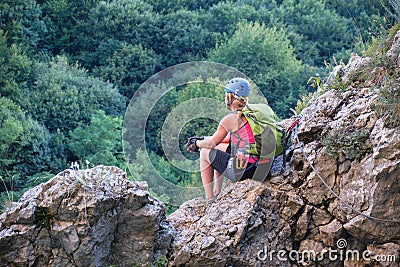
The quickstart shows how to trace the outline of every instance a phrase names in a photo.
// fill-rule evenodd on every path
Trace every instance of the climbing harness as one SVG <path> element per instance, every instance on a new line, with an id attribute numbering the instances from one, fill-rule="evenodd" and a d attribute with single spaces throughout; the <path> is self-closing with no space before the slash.
<path id="1" fill-rule="evenodd" d="M 327 184 L 318 171 L 312 163 L 308 156 L 306 155 L 303 144 L 300 141 L 298 135 L 298 126 L 299 120 L 293 127 L 294 132 L 296 140 L 300 147 L 302 153 L 308 163 L 319 179 L 336 198 L 343 204 L 350 209 L 355 213 L 368 219 L 386 223 L 400 223 L 400 221 L 398 220 L 393 220 L 378 218 L 373 216 L 367 215 L 356 209 L 351 206 L 348 202 L 343 199 Z"/>

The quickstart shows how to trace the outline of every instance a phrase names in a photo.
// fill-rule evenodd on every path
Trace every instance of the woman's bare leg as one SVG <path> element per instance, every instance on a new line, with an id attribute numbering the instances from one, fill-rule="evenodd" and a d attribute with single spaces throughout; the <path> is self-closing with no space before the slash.
<path id="1" fill-rule="evenodd" d="M 213 188 L 213 182 L 214 170 L 211 165 L 209 159 L 209 155 L 210 149 L 202 148 L 200 151 L 200 168 L 203 186 L 205 191 L 206 199 L 210 199 L 214 197 Z"/>
<path id="2" fill-rule="evenodd" d="M 203 186 L 205 191 L 206 198 L 209 199 L 213 198 L 216 195 L 220 193 L 222 187 L 223 181 L 223 176 L 212 168 L 209 158 L 210 149 L 202 148 L 200 152 L 200 167 L 202 179 Z M 228 145 L 227 143 L 220 143 L 216 148 L 225 152 Z M 214 175 L 216 179 L 213 185 Z"/>
<path id="3" fill-rule="evenodd" d="M 215 181 L 213 193 L 214 193 L 214 196 L 218 195 L 221 191 L 222 185 L 224 180 L 224 176 L 217 171 L 215 169 L 214 173 Z M 220 143 L 216 148 L 222 151 L 226 151 L 227 148 L 229 144 L 227 143 Z"/>

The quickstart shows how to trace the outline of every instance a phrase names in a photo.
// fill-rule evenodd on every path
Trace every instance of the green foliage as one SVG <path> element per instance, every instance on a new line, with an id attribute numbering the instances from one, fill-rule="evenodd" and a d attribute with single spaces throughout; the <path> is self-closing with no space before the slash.
<path id="1" fill-rule="evenodd" d="M 0 96 L 5 96 L 9 98 L 18 103 L 22 101 L 21 88 L 19 87 L 24 87 L 32 69 L 32 64 L 29 58 L 17 44 L 7 45 L 8 39 L 4 32 L 0 30 Z"/>
<path id="2" fill-rule="evenodd" d="M 164 15 L 172 13 L 181 10 L 196 10 L 203 9 L 205 10 L 211 6 L 219 2 L 221 2 L 221 0 L 178 0 L 174 1 L 164 0 L 146 0 L 147 3 L 151 4 L 154 8 L 154 12 L 160 13 Z"/>
<path id="3" fill-rule="evenodd" d="M 10 100 L 6 98 L 2 97 L 0 100 L 1 105 L 0 112 L 0 154 L 4 157 L 8 151 L 9 148 L 14 141 L 22 134 L 23 130 L 21 119 L 24 116 L 19 106 L 14 103 Z"/>
<path id="4" fill-rule="evenodd" d="M 152 108 L 146 124 L 145 135 L 146 145 L 149 150 L 159 155 L 163 155 L 161 140 L 161 131 L 165 120 L 170 112 L 178 105 L 179 101 L 179 97 L 176 90 L 172 89 L 167 92 L 158 102 L 154 104 Z M 153 104 L 152 102 L 148 105 Z"/>
<path id="5" fill-rule="evenodd" d="M 92 115 L 89 124 L 85 126 L 80 126 L 71 131 L 67 143 L 68 148 L 70 149 L 75 157 L 82 161 L 87 160 L 94 165 L 103 164 L 112 165 L 122 167 L 124 166 L 124 159 L 122 149 L 121 137 L 122 133 L 122 118 L 120 117 L 115 118 L 106 115 L 104 111 L 99 110 Z"/>
<path id="6" fill-rule="evenodd" d="M 386 35 L 388 27 L 390 28 L 389 24 L 394 22 L 388 17 L 389 13 L 385 10 L 385 6 L 389 6 L 388 1 L 384 0 L 377 1 L 375 0 L 355 0 L 351 1 L 345 0 L 332 0 L 327 3 L 327 8 L 333 8 L 342 17 L 348 18 L 351 22 L 349 29 L 350 30 L 349 35 L 355 40 L 364 44 L 369 44 L 372 40 L 372 38 L 376 38 L 380 36 Z"/>
<path id="7" fill-rule="evenodd" d="M 201 176 L 200 178 L 199 172 L 195 173 L 190 173 L 184 172 L 179 168 L 176 167 L 174 160 L 170 161 L 166 160 L 164 157 L 160 157 L 152 153 L 151 152 L 150 158 L 153 165 L 158 172 L 161 177 L 172 183 L 176 185 L 185 186 L 200 186 Z M 199 166 L 192 166 L 192 162 L 188 161 L 186 164 L 185 169 L 194 169 L 199 170 Z"/>
<path id="8" fill-rule="evenodd" d="M 390 47 L 393 42 L 395 34 L 400 30 L 400 23 L 396 23 L 389 31 L 389 34 L 386 36 L 382 36 L 378 38 L 374 38 L 371 45 L 370 45 L 366 51 L 364 51 L 363 55 L 367 57 L 372 57 L 372 61 L 375 66 L 379 64 L 379 62 L 385 61 L 386 57 L 386 53 L 390 48 Z"/>
<path id="9" fill-rule="evenodd" d="M 21 194 L 21 195 L 27 191 L 29 189 L 34 187 L 39 184 L 46 182 L 55 176 L 53 173 L 49 172 L 39 172 L 35 174 L 27 177 L 24 184 L 24 188 L 21 191 L 17 192 Z"/>
<path id="10" fill-rule="evenodd" d="M 152 11 L 152 6 L 140 0 L 114 0 L 110 1 L 99 1 L 94 8 L 91 9 L 88 15 L 88 19 L 82 23 L 81 32 L 78 40 L 83 48 L 78 52 L 76 57 L 85 68 L 91 70 L 102 65 L 102 62 L 106 62 L 112 56 L 114 51 L 117 50 L 120 43 L 125 43 L 133 45 L 140 45 L 148 49 L 152 47 L 154 33 L 160 31 L 157 27 L 158 15 Z"/>
<path id="11" fill-rule="evenodd" d="M 343 155 L 350 159 L 361 160 L 365 154 L 371 152 L 371 145 L 369 141 L 369 134 L 368 130 L 364 129 L 344 128 L 336 128 L 338 129 L 333 129 L 328 133 L 323 142 L 329 154 L 335 158 L 337 158 L 341 155 Z"/>
<path id="12" fill-rule="evenodd" d="M 157 179 L 166 180 L 176 185 L 187 187 L 197 187 L 201 186 L 201 178 L 199 170 L 198 162 L 196 163 L 191 161 L 179 162 L 172 160 L 170 161 L 152 152 L 137 150 L 135 156 L 135 160 L 129 164 L 130 176 L 134 181 L 148 181 L 150 186 L 150 190 L 153 196 L 154 196 L 159 200 L 167 204 L 171 202 L 172 193 L 171 188 L 166 185 Z M 177 207 L 169 205 L 170 211 Z M 193 170 L 193 172 L 183 171 L 181 170 Z M 155 192 L 151 187 L 157 187 Z M 180 195 L 183 192 L 179 192 Z"/>
<path id="13" fill-rule="evenodd" d="M 289 108 L 295 105 L 299 93 L 302 89 L 303 78 L 299 76 L 303 69 L 302 63 L 294 57 L 294 50 L 286 36 L 285 31 L 274 28 L 267 28 L 265 25 L 257 23 L 247 23 L 239 25 L 237 30 L 233 36 L 227 41 L 218 46 L 208 57 L 213 61 L 219 62 L 236 68 L 244 73 L 249 75 L 258 86 L 267 98 L 271 106 L 279 116 L 285 116 L 289 114 Z"/>
<path id="14" fill-rule="evenodd" d="M 221 118 L 228 113 L 224 103 L 225 97 L 225 88 L 220 85 L 225 83 L 218 80 L 209 79 L 206 83 L 193 82 L 188 84 L 181 90 L 179 90 L 179 103 L 183 103 L 192 99 L 200 99 L 204 98 L 205 103 L 204 104 L 208 106 L 208 111 L 216 115 L 218 114 Z M 200 117 L 189 121 L 184 124 L 179 134 L 179 144 L 181 144 L 181 150 L 186 158 L 191 159 L 198 158 L 198 155 L 187 152 L 184 146 L 190 136 L 211 136 L 217 129 L 219 121 L 204 117 Z M 214 111 L 210 107 L 210 105 L 206 99 L 211 99 L 220 101 L 220 106 L 214 107 Z M 178 125 L 183 124 L 177 117 L 176 121 Z M 198 114 L 203 110 L 197 110 Z"/>
<path id="15" fill-rule="evenodd" d="M 398 23 L 389 30 L 388 36 L 374 39 L 370 48 L 363 54 L 370 57 L 370 61 L 363 67 L 358 69 L 350 74 L 349 77 L 350 82 L 366 83 L 373 84 L 378 91 L 379 97 L 375 102 L 373 106 L 379 117 L 383 117 L 385 121 L 385 125 L 392 128 L 397 126 L 400 119 L 400 107 L 399 78 L 399 70 L 397 63 L 387 57 L 387 53 L 393 43 L 395 35 L 400 29 L 400 23 Z M 397 54 L 398 50 L 393 52 Z"/>
<path id="16" fill-rule="evenodd" d="M 161 257 L 157 258 L 157 260 L 153 261 L 151 265 L 153 267 L 162 267 L 167 266 L 167 265 L 170 260 L 169 258 L 164 257 Z"/>
<path id="17" fill-rule="evenodd" d="M 157 259 L 149 263 L 147 260 L 139 259 L 137 261 L 133 262 L 131 266 L 134 267 L 148 266 L 153 267 L 162 267 L 167 266 L 167 265 L 170 260 L 169 258 L 163 257 L 158 257 Z"/>
<path id="18" fill-rule="evenodd" d="M 111 50 L 113 52 L 99 67 L 95 67 L 93 73 L 104 80 L 109 81 L 118 86 L 118 91 L 129 99 L 132 97 L 137 88 L 151 76 L 155 71 L 155 69 L 160 65 L 161 58 L 151 49 L 145 49 L 141 44 L 135 45 L 123 42 L 116 44 L 116 48 Z"/>
<path id="19" fill-rule="evenodd" d="M 43 183 L 47 181 L 55 175 L 49 172 L 48 172 L 40 172 L 31 176 L 27 176 L 23 181 L 22 179 L 18 181 L 18 178 L 14 178 L 17 176 L 10 177 L 6 177 L 7 181 L 0 176 L 0 212 L 3 212 L 12 207 L 13 203 L 19 200 L 22 195 L 28 190 L 36 186 L 41 183 Z"/>
<path id="20" fill-rule="evenodd" d="M 43 20 L 47 27 L 48 33 L 45 37 L 45 41 L 42 45 L 42 49 L 54 55 L 58 55 L 62 53 L 67 53 L 71 55 L 74 55 L 82 49 L 82 44 L 81 40 L 86 37 L 82 34 L 83 23 L 87 21 L 89 12 L 91 8 L 95 7 L 98 1 L 94 0 L 76 0 L 72 1 L 60 0 L 38 0 L 39 7 L 41 8 Z"/>
<path id="21" fill-rule="evenodd" d="M 37 79 L 34 86 L 26 94 L 28 102 L 24 103 L 24 107 L 35 119 L 44 124 L 53 133 L 59 129 L 65 133 L 83 124 L 88 123 L 91 116 L 96 110 L 101 109 L 111 115 L 120 115 L 124 104 L 123 99 L 116 89 L 112 84 L 101 81 L 88 75 L 87 71 L 81 68 L 77 65 L 69 65 L 64 57 L 57 57 L 49 63 L 38 63 L 36 73 Z"/>
<path id="22" fill-rule="evenodd" d="M 208 13 L 206 24 L 209 29 L 214 32 L 222 33 L 226 34 L 225 38 L 230 38 L 237 28 L 236 24 L 240 23 L 253 22 L 258 21 L 262 22 L 267 23 L 269 19 L 269 14 L 266 9 L 267 7 L 271 8 L 272 1 L 263 5 L 256 7 L 252 4 L 248 3 L 248 4 L 243 1 L 234 2 L 232 1 L 223 1 L 216 4 L 209 8 Z"/>
<path id="23" fill-rule="evenodd" d="M 179 102 L 182 103 L 191 99 L 201 98 L 202 97 L 215 99 L 224 103 L 225 97 L 225 87 L 220 85 L 226 83 L 213 79 L 209 79 L 206 83 L 195 81 L 188 84 L 182 88 L 178 91 Z"/>
<path id="24" fill-rule="evenodd" d="M 374 103 L 373 107 L 377 112 L 378 116 L 384 118 L 385 124 L 387 127 L 394 128 L 399 126 L 400 116 L 400 95 L 399 78 L 389 79 L 385 81 L 379 91 L 379 96 L 378 100 Z"/>
<path id="25" fill-rule="evenodd" d="M 182 10 L 181 10 L 165 15 L 160 23 L 161 30 L 156 35 L 156 41 L 154 44 L 154 48 L 156 52 L 163 55 L 163 62 L 164 66 L 169 66 L 180 63 L 189 61 L 200 60 L 206 57 L 208 51 L 213 48 L 218 38 L 219 34 L 209 30 L 207 25 L 204 22 L 208 16 L 205 12 Z M 164 52 L 168 50 L 168 54 Z"/>
<path id="26" fill-rule="evenodd" d="M 27 175 L 32 175 L 41 171 L 46 171 L 50 170 L 51 163 L 53 159 L 54 155 L 51 149 L 51 136 L 46 128 L 42 125 L 28 117 L 22 117 L 22 123 L 23 131 L 19 137 L 11 145 L 7 153 L 7 158 L 15 160 L 13 164 L 8 166 L 12 168 L 12 172 L 18 173 L 21 177 L 25 177 Z M 60 168 L 62 166 L 56 166 Z"/>
<path id="27" fill-rule="evenodd" d="M 44 127 L 25 115 L 21 108 L 10 100 L 3 97 L 0 100 L 0 176 L 6 181 L 14 180 L 15 188 L 13 189 L 21 188 L 23 181 L 19 181 L 19 178 L 31 175 L 43 170 L 48 170 L 53 154 L 50 149 L 51 137 L 47 130 Z"/>
<path id="28" fill-rule="evenodd" d="M 400 1 L 398 0 L 388 0 L 391 8 L 392 8 L 393 11 L 388 13 L 395 19 L 396 22 L 399 22 L 400 20 Z"/>
<path id="29" fill-rule="evenodd" d="M 288 25 L 289 31 L 297 33 L 301 39 L 292 39 L 294 47 L 298 48 L 298 54 L 303 61 L 307 64 L 321 66 L 326 59 L 328 62 L 335 53 L 344 49 L 346 50 L 352 48 L 353 41 L 353 37 L 350 30 L 351 23 L 351 19 L 346 16 L 341 16 L 333 9 L 329 9 L 325 0 L 284 0 L 281 6 L 278 8 L 277 15 L 279 19 Z M 306 58 L 301 55 L 311 55 Z"/>
<path id="30" fill-rule="evenodd" d="M 41 16 L 41 10 L 37 5 L 35 0 L 2 0 L 0 3 L 0 26 L 2 31 L 8 35 L 8 44 L 17 44 L 35 53 L 39 44 L 47 30 L 46 26 L 40 18 Z"/>
<path id="31" fill-rule="evenodd" d="M 226 109 L 223 103 L 225 95 L 224 88 L 219 85 L 223 82 L 211 79 L 205 83 L 196 81 L 191 82 L 186 85 L 168 91 L 152 108 L 146 127 L 146 145 L 149 150 L 161 156 L 163 155 L 161 139 L 161 132 L 164 126 L 164 122 L 171 112 L 180 105 L 184 105 L 187 100 L 199 98 L 206 98 L 215 99 L 221 101 L 221 107 L 215 107 L 217 113 L 227 113 Z M 179 143 L 186 157 L 192 158 L 192 155 L 188 155 L 184 146 L 188 137 L 195 135 L 211 135 L 216 131 L 217 122 L 204 118 L 199 118 L 183 122 L 179 116 L 174 118 L 175 124 L 183 127 L 180 132 Z M 189 107 L 185 112 L 190 113 L 193 111 Z"/>
<path id="32" fill-rule="evenodd" d="M 352 52 L 359 52 L 372 43 L 371 49 L 365 53 L 372 58 L 369 65 L 350 76 L 350 81 L 373 82 L 380 94 L 374 108 L 390 128 L 398 122 L 398 70 L 393 62 L 387 61 L 386 54 L 400 25 L 395 25 L 386 39 L 386 30 L 397 21 L 399 16 L 399 1 L 395 0 L 272 0 L 221 1 L 217 0 L 109 0 L 105 1 L 87 0 L 1 0 L 0 7 L 0 175 L 4 182 L 0 187 L 0 198 L 9 200 L 19 196 L 26 189 L 45 179 L 34 174 L 53 173 L 66 167 L 67 159 L 87 159 L 94 163 L 123 164 L 119 138 L 121 116 L 127 102 L 141 84 L 159 70 L 180 62 L 209 59 L 235 67 L 249 76 L 261 89 L 280 116 L 286 116 L 302 94 L 315 89 L 305 79 L 320 73 L 319 87 L 321 91 L 330 89 L 343 90 L 345 86 L 338 77 L 333 77 L 329 86 L 323 85 L 324 77 L 323 64 L 335 58 L 345 61 Z M 164 158 L 160 135 L 164 120 L 179 104 L 197 97 L 209 97 L 223 101 L 223 90 L 210 84 L 193 83 L 171 90 L 155 105 L 146 126 L 146 143 L 151 154 L 151 162 L 137 161 L 134 169 L 141 178 L 146 179 L 147 168 L 154 164 L 172 182 L 185 186 L 200 184 L 199 173 L 185 173 Z M 182 124 L 178 142 L 183 143 L 189 134 L 207 135 L 213 132 L 216 125 L 210 119 L 200 118 Z M 303 96 L 297 111 L 308 105 L 318 93 Z M 167 202 L 170 193 L 167 189 L 158 196 Z M 185 156 L 195 158 L 184 151 L 184 147 L 180 147 Z M 84 155 L 81 151 L 89 139 Z"/>
<path id="33" fill-rule="evenodd" d="M 2 210 L 6 209 L 24 193 L 28 189 L 45 180 L 41 179 L 44 175 L 43 172 L 54 171 L 65 168 L 64 158 L 57 156 L 51 136 L 45 127 L 39 124 L 24 113 L 19 106 L 12 101 L 4 97 L 0 97 L 0 200 L 0 207 Z"/>

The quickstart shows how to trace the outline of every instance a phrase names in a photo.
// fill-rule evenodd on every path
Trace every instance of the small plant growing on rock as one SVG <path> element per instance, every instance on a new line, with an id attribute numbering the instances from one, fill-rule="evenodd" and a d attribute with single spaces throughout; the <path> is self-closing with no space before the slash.
<path id="1" fill-rule="evenodd" d="M 0 175 L 0 179 L 5 189 L 6 194 L 7 196 L 3 195 L 5 194 L 0 194 L 0 210 L 1 212 L 6 211 L 11 207 L 14 200 L 14 196 L 13 191 L 9 190 L 4 179 Z M 13 182 L 13 180 L 10 181 Z M 12 182 L 11 185 L 13 184 Z"/>
<path id="2" fill-rule="evenodd" d="M 153 262 L 152 262 L 151 266 L 154 267 L 162 267 L 167 266 L 167 265 L 170 260 L 169 258 L 163 257 L 159 257 L 158 259 Z"/>
<path id="3" fill-rule="evenodd" d="M 301 96 L 301 100 L 298 100 L 295 109 L 296 114 L 300 114 L 302 110 L 309 106 L 310 106 L 311 102 L 316 98 L 315 95 L 317 93 L 311 93 L 311 92 L 309 93 Z"/>
<path id="4" fill-rule="evenodd" d="M 338 158 L 341 154 L 345 156 L 349 159 L 354 159 L 358 161 L 362 159 L 367 153 L 371 152 L 371 145 L 369 141 L 369 134 L 368 130 L 364 129 L 356 129 L 343 128 L 339 129 L 334 129 L 329 132 L 325 138 L 323 142 L 324 146 L 326 147 L 329 154 L 335 158 Z"/>
<path id="5" fill-rule="evenodd" d="M 170 260 L 169 258 L 164 257 L 160 257 L 157 259 L 150 263 L 150 265 L 141 259 L 137 260 L 139 261 L 137 262 L 132 263 L 132 267 L 150 266 L 153 267 L 162 267 L 167 266 L 167 265 Z"/>
<path id="6" fill-rule="evenodd" d="M 399 126 L 400 118 L 400 90 L 399 85 L 400 79 L 395 80 L 389 80 L 385 81 L 384 85 L 380 88 L 379 93 L 379 97 L 373 105 L 374 110 L 376 111 L 379 117 L 382 117 L 387 127 L 392 128 Z"/>
<path id="7" fill-rule="evenodd" d="M 35 212 L 35 224 L 39 227 L 45 227 L 46 229 L 50 229 L 51 222 L 52 216 L 47 209 L 43 208 L 37 208 Z"/>

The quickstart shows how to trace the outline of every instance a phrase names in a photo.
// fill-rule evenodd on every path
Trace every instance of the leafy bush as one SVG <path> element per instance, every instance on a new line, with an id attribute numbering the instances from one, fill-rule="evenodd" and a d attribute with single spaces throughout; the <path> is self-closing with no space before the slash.
<path id="1" fill-rule="evenodd" d="M 44 124 L 50 132 L 55 133 L 59 128 L 64 134 L 80 125 L 88 123 L 93 113 L 99 109 L 103 110 L 110 115 L 120 115 L 125 103 L 124 104 L 123 98 L 111 83 L 103 82 L 96 78 L 89 76 L 86 70 L 79 67 L 79 65 L 70 65 L 65 57 L 57 57 L 49 63 L 38 63 L 36 73 L 36 81 L 34 85 L 30 90 L 25 92 L 27 101 L 25 102 L 23 107 L 31 114 L 33 118 Z"/>
<path id="2" fill-rule="evenodd" d="M 24 113 L 19 106 L 12 101 L 4 97 L 0 97 L 0 207 L 7 208 L 11 202 L 16 201 L 21 195 L 25 191 L 36 184 L 37 179 L 32 177 L 36 174 L 46 172 L 51 172 L 65 168 L 65 163 L 62 158 L 56 155 L 51 134 L 47 130 L 47 129 Z"/>
<path id="3" fill-rule="evenodd" d="M 289 108 L 294 107 L 300 92 L 304 89 L 302 77 L 299 76 L 304 67 L 300 61 L 295 58 L 294 50 L 289 41 L 284 30 L 279 30 L 275 28 L 268 28 L 264 25 L 259 23 L 244 23 L 239 25 L 237 30 L 231 38 L 220 45 L 210 53 L 209 59 L 216 62 L 223 63 L 229 66 L 234 67 L 251 77 L 267 98 L 271 106 L 279 116 L 283 117 L 290 114 Z"/>
<path id="4" fill-rule="evenodd" d="M 333 1 L 315 0 L 283 0 L 281 5 L 277 12 L 277 16 L 286 24 L 290 32 L 296 33 L 299 37 L 298 39 L 291 38 L 292 44 L 297 49 L 297 53 L 304 63 L 311 65 L 321 66 L 326 61 L 330 61 L 337 51 L 342 53 L 336 55 L 336 59 L 341 54 L 346 55 L 343 50 L 349 50 L 353 47 L 354 30 L 351 19 L 348 15 L 340 16 L 334 8 L 330 8 L 328 3 Z M 338 58 L 346 61 L 349 58 Z M 352 7 L 348 9 L 353 9 L 353 5 Z"/>
<path id="5" fill-rule="evenodd" d="M 160 19 L 160 30 L 154 34 L 156 39 L 153 44 L 153 48 L 158 54 L 162 55 L 162 60 L 163 66 L 171 66 L 180 63 L 204 59 L 206 56 L 208 51 L 214 47 L 217 40 L 221 35 L 210 30 L 209 25 L 205 23 L 206 18 L 210 16 L 203 11 L 191 10 L 185 10 L 183 9 L 166 15 Z"/>
<path id="6" fill-rule="evenodd" d="M 16 44 L 9 45 L 7 44 L 9 37 L 8 39 L 6 35 L 1 29 L 0 31 L 0 96 L 5 96 L 12 100 L 18 104 L 20 104 L 23 99 L 21 92 L 21 87 L 26 86 L 26 81 L 29 77 L 32 70 L 32 62 L 20 46 Z"/>
<path id="7" fill-rule="evenodd" d="M 368 130 L 364 129 L 340 128 L 336 128 L 338 129 L 333 129 L 328 133 L 323 142 L 324 146 L 326 147 L 329 154 L 335 158 L 337 158 L 341 155 L 343 155 L 350 159 L 361 160 L 365 154 L 371 152 L 371 145 L 369 141 L 369 134 Z"/>
<path id="8" fill-rule="evenodd" d="M 98 110 L 91 116 L 90 123 L 86 126 L 80 126 L 69 132 L 70 139 L 66 142 L 68 147 L 72 152 L 75 158 L 83 162 L 87 160 L 91 163 L 96 165 L 99 164 L 105 164 L 118 166 L 123 168 L 125 164 L 122 149 L 121 137 L 122 135 L 122 118 L 118 117 L 114 118 L 110 116 L 106 115 L 104 111 Z"/>
<path id="9" fill-rule="evenodd" d="M 374 103 L 373 107 L 377 112 L 378 116 L 384 118 L 385 124 L 387 127 L 394 128 L 399 126 L 400 118 L 400 86 L 399 88 L 400 79 L 394 80 L 386 80 L 383 85 L 379 91 L 379 96 L 378 100 Z"/>
<path id="10" fill-rule="evenodd" d="M 159 21 L 159 15 L 152 11 L 152 6 L 145 1 L 137 0 L 113 0 L 109 1 L 96 1 L 96 5 L 90 9 L 87 19 L 81 22 L 80 33 L 78 36 L 78 40 L 81 49 L 75 53 L 74 59 L 78 60 L 84 67 L 90 71 L 97 67 L 102 66 L 118 47 L 119 43 L 125 43 L 133 45 L 141 45 L 147 49 L 151 48 L 154 41 L 154 34 L 160 30 L 157 24 Z"/>
<path id="11" fill-rule="evenodd" d="M 110 50 L 106 43 L 100 45 L 99 49 L 104 50 L 104 54 L 111 52 L 113 53 L 109 57 L 104 59 L 104 62 L 100 62 L 100 66 L 94 68 L 93 74 L 103 79 L 111 82 L 118 87 L 118 91 L 123 95 L 127 97 L 127 100 L 131 98 L 140 85 L 147 80 L 150 76 L 154 74 L 156 69 L 160 66 L 161 62 L 160 56 L 155 53 L 152 49 L 147 49 L 140 45 L 133 45 L 125 42 L 119 43 L 114 40 L 109 40 L 114 44 L 108 44 L 116 47 Z"/>
<path id="12" fill-rule="evenodd" d="M 0 25 L 2 30 L 8 34 L 9 44 L 18 44 L 23 47 L 32 54 L 38 50 L 39 45 L 43 40 L 44 36 L 47 32 L 47 28 L 41 19 L 42 14 L 41 10 L 38 6 L 36 0 L 3 0 L 0 4 L 1 15 L 0 18 Z"/>

